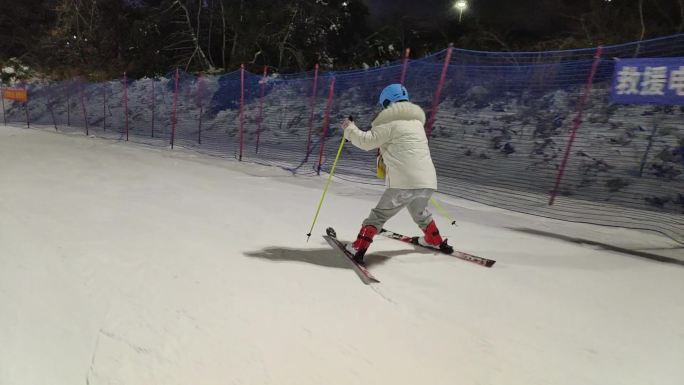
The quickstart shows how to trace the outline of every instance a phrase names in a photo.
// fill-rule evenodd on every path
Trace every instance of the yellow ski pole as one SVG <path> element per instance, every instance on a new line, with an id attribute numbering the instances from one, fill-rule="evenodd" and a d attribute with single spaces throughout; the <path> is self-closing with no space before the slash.
<path id="1" fill-rule="evenodd" d="M 307 243 L 312 233 L 312 232 L 318 217 L 324 200 L 326 195 L 339 158 L 343 147 L 345 142 L 344 134 L 343 134 L 338 150 L 331 169 L 322 195 L 319 203 L 312 223 L 309 231 L 307 234 Z M 350 121 L 353 121 L 353 117 L 349 116 Z"/>
<path id="2" fill-rule="evenodd" d="M 450 221 L 452 225 L 456 226 L 456 222 L 454 218 L 449 215 L 441 206 L 436 200 L 433 196 L 431 200 L 431 201 L 434 207 L 435 207 L 439 214 Z"/>

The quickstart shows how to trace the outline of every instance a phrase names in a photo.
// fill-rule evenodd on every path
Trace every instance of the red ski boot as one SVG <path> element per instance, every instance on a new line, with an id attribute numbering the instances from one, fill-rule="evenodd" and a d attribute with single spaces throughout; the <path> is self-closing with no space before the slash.
<path id="1" fill-rule="evenodd" d="M 424 236 L 418 238 L 418 243 L 423 246 L 433 248 L 441 251 L 447 253 L 453 253 L 453 247 L 447 244 L 447 240 L 442 238 L 436 225 L 432 220 L 424 230 L 423 228 Z"/>
<path id="2" fill-rule="evenodd" d="M 367 225 L 362 227 L 357 237 L 356 241 L 347 244 L 345 249 L 354 256 L 354 260 L 358 263 L 363 264 L 363 259 L 366 251 L 370 245 L 373 241 L 373 237 L 377 234 L 378 230 L 373 225 Z"/>

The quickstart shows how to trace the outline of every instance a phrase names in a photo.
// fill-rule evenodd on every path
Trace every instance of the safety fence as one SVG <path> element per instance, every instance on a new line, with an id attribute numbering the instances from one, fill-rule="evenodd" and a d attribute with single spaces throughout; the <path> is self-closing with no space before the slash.
<path id="1" fill-rule="evenodd" d="M 28 102 L 3 100 L 3 122 L 50 125 L 56 130 L 171 147 L 181 146 L 209 154 L 279 166 L 298 174 L 314 174 L 329 169 L 342 134 L 339 123 L 351 114 L 359 127 L 367 127 L 380 110 L 376 97 L 385 85 L 400 82 L 408 88 L 412 101 L 425 108 L 428 119 L 426 126 L 441 192 L 509 210 L 563 220 L 656 231 L 684 244 L 684 106 L 612 105 L 609 96 L 615 61 L 627 57 L 684 57 L 684 34 L 645 41 L 581 50 L 540 52 L 481 52 L 450 48 L 421 59 L 411 60 L 407 49 L 403 60 L 385 66 L 336 72 L 318 70 L 292 75 L 247 72 L 244 68 L 219 76 L 195 75 L 176 70 L 162 77 L 133 79 L 127 77 L 99 84 L 77 79 L 62 81 L 40 81 L 12 86 L 28 89 Z M 364 152 L 349 145 L 345 147 L 335 175 L 355 182 L 382 184 L 375 176 L 375 151 Z"/>

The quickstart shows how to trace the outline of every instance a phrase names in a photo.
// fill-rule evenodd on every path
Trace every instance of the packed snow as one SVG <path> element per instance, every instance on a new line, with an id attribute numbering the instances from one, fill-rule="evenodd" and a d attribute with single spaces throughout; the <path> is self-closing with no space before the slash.
<path id="1" fill-rule="evenodd" d="M 425 252 L 394 240 L 378 238 L 368 253 L 369 268 L 382 283 L 365 286 L 342 257 L 321 238 L 326 226 L 334 226 L 341 238 L 351 239 L 381 193 L 381 187 L 334 180 L 310 242 L 305 238 L 327 176 L 294 176 L 278 168 L 216 158 L 177 148 L 173 150 L 38 129 L 23 129 L 18 126 L 0 126 L 0 384 L 42 385 L 47 384 L 278 384 L 434 384 L 529 385 L 682 384 L 684 370 L 684 265 L 662 262 L 541 235 L 539 231 L 609 243 L 633 250 L 666 252 L 674 260 L 683 256 L 680 244 L 649 232 L 566 223 L 514 213 L 440 195 L 439 202 L 458 219 L 457 227 L 438 217 L 438 224 L 458 250 L 498 260 L 491 270 L 444 255 Z M 390 220 L 388 228 L 402 233 L 418 234 L 407 213 Z"/>

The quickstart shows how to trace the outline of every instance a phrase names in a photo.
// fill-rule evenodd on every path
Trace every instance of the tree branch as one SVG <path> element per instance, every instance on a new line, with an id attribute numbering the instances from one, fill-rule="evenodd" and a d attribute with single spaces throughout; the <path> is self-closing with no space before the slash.
<path id="1" fill-rule="evenodd" d="M 644 0 L 639 0 L 638 7 L 639 5 L 639 15 L 641 26 L 641 32 L 638 43 L 637 44 L 635 52 L 634 57 L 638 57 L 640 53 L 641 43 L 640 45 L 641 42 L 644 38 L 646 32 L 644 20 L 643 8 L 643 4 Z"/>
<path id="2" fill-rule="evenodd" d="M 643 6 L 644 0 L 639 0 L 639 14 L 641 26 L 641 32 L 640 36 L 639 41 L 641 41 L 645 38 L 646 28 L 644 20 Z"/>
<path id="3" fill-rule="evenodd" d="M 208 36 L 207 51 L 209 58 L 210 62 L 214 63 L 214 61 L 212 55 L 212 48 L 211 41 L 213 25 L 213 0 L 210 0 L 209 7 L 209 23 Z"/>
<path id="4" fill-rule="evenodd" d="M 225 71 L 226 65 L 226 21 L 225 10 L 224 5 L 222 0 L 219 1 L 219 2 L 221 6 L 222 28 L 222 67 Z"/>
<path id="5" fill-rule="evenodd" d="M 293 13 L 290 21 L 286 29 L 283 39 L 279 45 L 279 56 L 278 67 L 281 68 L 282 66 L 283 55 L 285 50 L 285 45 L 286 45 L 292 30 L 293 24 L 294 26 L 294 21 L 299 10 L 299 6 L 295 6 L 295 9 Z"/>
<path id="6" fill-rule="evenodd" d="M 204 53 L 199 44 L 199 40 L 197 35 L 192 25 L 190 17 L 190 13 L 186 6 L 179 0 L 174 0 L 174 3 L 183 11 L 188 31 L 191 36 L 195 46 L 195 48 L 186 65 L 186 71 L 187 71 L 191 62 L 195 55 L 198 55 L 200 58 L 200 65 L 204 64 L 210 67 L 212 66 L 208 61 Z M 201 0 L 200 3 L 201 6 Z M 199 24 L 198 27 L 199 30 Z"/>

